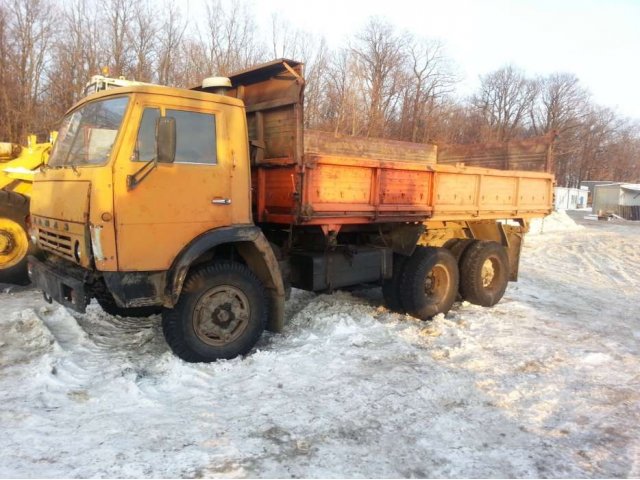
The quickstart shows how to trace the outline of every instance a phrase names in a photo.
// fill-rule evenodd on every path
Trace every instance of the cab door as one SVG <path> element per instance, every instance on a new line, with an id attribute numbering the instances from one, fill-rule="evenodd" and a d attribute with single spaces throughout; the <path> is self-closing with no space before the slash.
<path id="1" fill-rule="evenodd" d="M 130 147 L 121 149 L 114 171 L 114 213 L 119 271 L 143 271 L 166 270 L 183 247 L 200 234 L 211 229 L 230 225 L 232 221 L 231 208 L 231 178 L 233 167 L 225 119 L 225 106 L 216 103 L 182 99 L 176 99 L 175 103 L 163 97 L 162 105 L 142 100 L 137 101 L 127 139 L 123 144 Z M 176 154 L 174 164 L 158 163 L 153 167 L 156 150 L 156 122 L 159 116 L 174 117 L 176 125 Z M 137 184 L 132 187 L 130 178 L 137 178 Z"/>

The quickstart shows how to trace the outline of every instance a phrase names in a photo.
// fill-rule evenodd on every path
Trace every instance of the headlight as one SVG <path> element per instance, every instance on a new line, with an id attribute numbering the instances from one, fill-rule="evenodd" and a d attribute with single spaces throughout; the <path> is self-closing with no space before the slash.
<path id="1" fill-rule="evenodd" d="M 37 244 L 38 240 L 38 230 L 35 224 L 32 220 L 30 216 L 26 218 L 26 224 L 28 233 L 31 240 L 34 244 Z"/>
<path id="2" fill-rule="evenodd" d="M 79 241 L 76 240 L 75 242 L 74 249 L 74 256 L 77 262 L 80 262 L 81 256 L 82 256 L 81 251 L 80 245 Z"/>

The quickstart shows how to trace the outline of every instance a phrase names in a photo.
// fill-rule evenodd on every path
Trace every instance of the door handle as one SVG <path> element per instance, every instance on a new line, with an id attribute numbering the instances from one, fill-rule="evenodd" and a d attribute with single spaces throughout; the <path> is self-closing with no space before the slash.
<path id="1" fill-rule="evenodd" d="M 230 205 L 231 203 L 231 199 L 227 198 L 214 198 L 211 202 L 212 204 L 219 205 Z"/>

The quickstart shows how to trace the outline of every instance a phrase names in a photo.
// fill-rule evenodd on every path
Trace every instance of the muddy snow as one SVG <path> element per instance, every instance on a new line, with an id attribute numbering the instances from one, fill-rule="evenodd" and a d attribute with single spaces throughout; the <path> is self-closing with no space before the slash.
<path id="1" fill-rule="evenodd" d="M 384 309 L 379 288 L 320 296 L 296 290 L 287 306 L 288 326 L 282 335 L 265 334 L 254 353 L 245 358 L 205 365 L 186 364 L 172 355 L 164 343 L 157 317 L 141 320 L 108 316 L 94 303 L 83 316 L 43 302 L 38 291 L 7 288 L 0 297 L 0 477 L 632 477 L 640 476 L 640 226 L 629 222 L 592 222 L 578 216 L 578 227 L 565 215 L 556 215 L 526 240 L 518 283 L 511 283 L 501 304 L 488 309 L 458 302 L 450 313 L 425 323 Z"/>

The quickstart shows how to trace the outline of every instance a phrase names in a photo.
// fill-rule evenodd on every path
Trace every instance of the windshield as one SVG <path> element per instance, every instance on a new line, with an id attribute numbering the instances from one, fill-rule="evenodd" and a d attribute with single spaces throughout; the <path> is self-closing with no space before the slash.
<path id="1" fill-rule="evenodd" d="M 63 119 L 53 151 L 48 163 L 50 167 L 69 166 L 98 165 L 105 164 L 108 160 L 125 112 L 128 104 L 128 97 L 116 97 L 89 103 L 68 115 Z"/>

